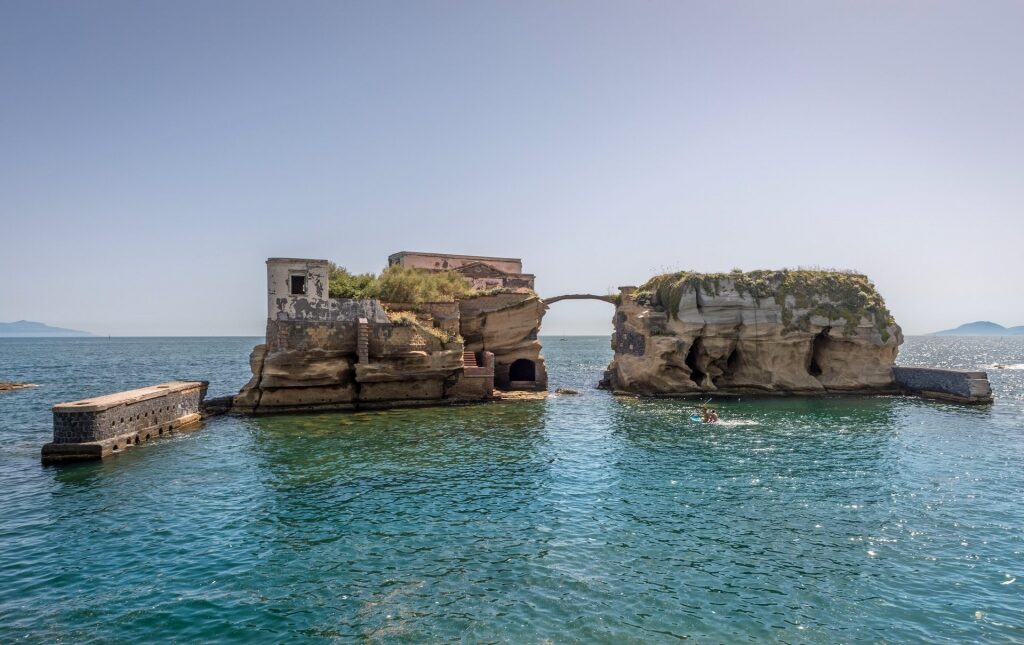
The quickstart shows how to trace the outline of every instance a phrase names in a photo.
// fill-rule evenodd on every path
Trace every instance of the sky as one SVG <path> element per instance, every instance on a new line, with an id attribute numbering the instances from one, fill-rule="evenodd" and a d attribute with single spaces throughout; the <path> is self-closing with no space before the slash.
<path id="1" fill-rule="evenodd" d="M 697 2 L 510 1 L 506 2 L 187 2 L 0 0 L 0 321 L 26 319 L 108 335 L 263 335 L 266 316 L 265 259 L 272 256 L 326 258 L 355 271 L 379 271 L 393 251 L 410 250 L 521 257 L 541 296 L 580 292 L 606 293 L 668 270 L 718 271 L 806 266 L 858 269 L 872 277 L 906 334 L 925 333 L 980 319 L 1024 325 L 1024 3 L 1015 1 Z M 608 334 L 612 308 L 599 301 L 554 304 L 541 334 Z"/>

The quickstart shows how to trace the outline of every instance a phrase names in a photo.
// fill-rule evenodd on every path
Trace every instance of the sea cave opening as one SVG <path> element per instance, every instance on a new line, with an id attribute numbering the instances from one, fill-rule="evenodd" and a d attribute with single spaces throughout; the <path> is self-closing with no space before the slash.
<path id="1" fill-rule="evenodd" d="M 711 376 L 712 384 L 716 386 L 721 386 L 722 382 L 732 378 L 740 365 L 741 359 L 740 354 L 737 348 L 733 348 L 724 361 L 720 360 L 713 363 L 720 368 L 720 373 L 716 376 Z"/>
<path id="2" fill-rule="evenodd" d="M 705 373 L 698 368 L 697 361 L 701 354 L 703 347 L 703 340 L 701 336 L 695 339 L 690 348 L 685 359 L 685 365 L 691 370 L 690 379 L 698 385 L 702 385 L 706 377 Z"/>
<path id="3" fill-rule="evenodd" d="M 823 372 L 822 365 L 824 355 L 824 351 L 829 341 L 829 336 L 830 328 L 826 327 L 813 338 L 808 366 L 807 370 L 810 375 L 816 377 L 821 376 Z"/>
<path id="4" fill-rule="evenodd" d="M 726 370 L 727 374 L 731 374 L 735 371 L 739 364 L 740 358 L 738 350 L 734 348 L 727 358 L 726 365 Z"/>

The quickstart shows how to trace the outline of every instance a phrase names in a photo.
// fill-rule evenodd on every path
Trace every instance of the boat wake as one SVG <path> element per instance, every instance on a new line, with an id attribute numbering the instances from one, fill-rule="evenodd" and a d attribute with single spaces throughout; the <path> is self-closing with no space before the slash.
<path id="1" fill-rule="evenodd" d="M 707 424 L 705 425 L 728 427 L 758 426 L 760 423 L 754 420 L 734 419 L 727 420 L 721 420 L 711 424 Z"/>

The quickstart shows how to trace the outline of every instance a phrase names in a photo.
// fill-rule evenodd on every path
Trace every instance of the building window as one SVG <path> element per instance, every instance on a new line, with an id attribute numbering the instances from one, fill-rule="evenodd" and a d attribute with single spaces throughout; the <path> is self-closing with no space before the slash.
<path id="1" fill-rule="evenodd" d="M 306 295 L 306 274 L 294 274 L 290 276 L 290 295 Z"/>

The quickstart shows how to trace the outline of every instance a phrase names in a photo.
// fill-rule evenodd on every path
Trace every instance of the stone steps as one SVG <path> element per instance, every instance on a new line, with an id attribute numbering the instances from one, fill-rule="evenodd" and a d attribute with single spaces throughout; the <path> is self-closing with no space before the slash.
<path id="1" fill-rule="evenodd" d="M 357 349 L 358 363 L 365 364 L 369 362 L 369 324 L 367 318 L 359 318 L 357 328 Z"/>

